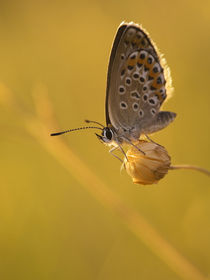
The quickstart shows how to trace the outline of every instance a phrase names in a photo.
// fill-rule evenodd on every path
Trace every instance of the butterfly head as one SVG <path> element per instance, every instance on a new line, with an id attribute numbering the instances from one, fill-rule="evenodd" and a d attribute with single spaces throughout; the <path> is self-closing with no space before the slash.
<path id="1" fill-rule="evenodd" d="M 100 141 L 105 142 L 103 143 L 110 144 L 114 139 L 114 130 L 113 132 L 112 128 L 106 127 L 104 127 L 102 131 L 102 134 L 101 135 L 97 134 L 96 135 Z"/>

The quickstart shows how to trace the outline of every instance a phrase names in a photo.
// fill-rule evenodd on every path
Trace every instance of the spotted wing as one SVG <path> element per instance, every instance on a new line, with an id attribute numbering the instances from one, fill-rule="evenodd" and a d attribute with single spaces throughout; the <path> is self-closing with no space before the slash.
<path id="1" fill-rule="evenodd" d="M 166 93 L 164 71 L 160 64 L 160 60 L 154 45 L 139 25 L 129 23 L 131 24 L 123 24 L 119 27 L 113 46 L 111 54 L 108 72 L 106 104 L 106 115 L 107 125 L 111 124 L 116 129 L 130 130 L 142 131 L 153 122 L 154 119 L 159 111 L 161 105 L 166 97 Z"/>

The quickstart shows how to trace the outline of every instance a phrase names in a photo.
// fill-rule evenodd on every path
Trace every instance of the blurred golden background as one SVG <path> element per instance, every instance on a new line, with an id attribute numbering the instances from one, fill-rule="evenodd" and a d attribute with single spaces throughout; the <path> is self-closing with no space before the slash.
<path id="1" fill-rule="evenodd" d="M 166 147 L 172 157 L 172 164 L 188 163 L 210 168 L 210 121 L 209 114 L 210 92 L 209 88 L 210 68 L 210 4 L 208 0 L 147 1 L 143 0 L 100 1 L 0 1 L 0 115 L 1 143 L 0 232 L 0 280 L 19 279 L 92 279 L 102 280 L 171 279 L 210 279 L 210 178 L 195 171 L 172 171 L 156 185 L 146 186 L 134 185 L 126 172 L 120 173 L 120 164 L 96 138 L 93 131 L 83 131 L 62 136 L 58 139 L 49 137 L 49 132 L 78 127 L 84 124 L 84 119 L 91 119 L 105 123 L 104 109 L 107 67 L 112 44 L 117 28 L 123 20 L 141 23 L 147 30 L 165 57 L 171 70 L 175 92 L 164 108 L 178 113 L 177 120 L 167 128 L 154 135 L 153 139 Z M 55 114 L 58 125 L 51 119 L 51 114 Z"/>

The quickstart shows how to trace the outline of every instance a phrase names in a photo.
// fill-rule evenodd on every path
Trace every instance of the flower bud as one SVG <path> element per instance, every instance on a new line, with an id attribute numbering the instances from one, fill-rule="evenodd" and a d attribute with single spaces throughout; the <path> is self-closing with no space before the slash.
<path id="1" fill-rule="evenodd" d="M 131 176 L 134 183 L 138 184 L 142 184 L 144 185 L 157 183 L 161 179 L 166 175 L 171 164 L 170 157 L 164 147 L 153 142 L 140 141 L 134 146 L 130 146 L 130 148 L 126 154 L 127 158 L 124 163 L 127 173 Z M 136 148 L 137 146 L 141 151 Z"/>

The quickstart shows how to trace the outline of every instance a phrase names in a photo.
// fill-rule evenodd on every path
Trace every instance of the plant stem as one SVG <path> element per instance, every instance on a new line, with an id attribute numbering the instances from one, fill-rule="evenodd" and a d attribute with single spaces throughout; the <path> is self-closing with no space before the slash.
<path id="1" fill-rule="evenodd" d="M 171 165 L 169 169 L 173 170 L 182 169 L 186 169 L 199 171 L 207 175 L 208 176 L 210 176 L 210 171 L 206 169 L 196 166 L 185 164 L 181 164 L 183 165 Z"/>

